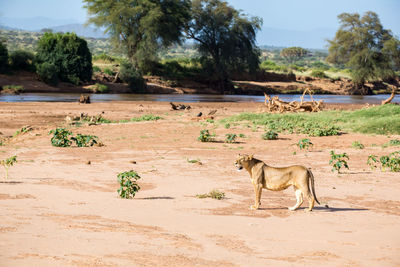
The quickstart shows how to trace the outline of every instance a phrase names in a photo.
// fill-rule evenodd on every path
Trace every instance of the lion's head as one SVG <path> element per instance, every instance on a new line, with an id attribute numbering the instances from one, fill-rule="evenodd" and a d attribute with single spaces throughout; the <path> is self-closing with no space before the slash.
<path id="1" fill-rule="evenodd" d="M 235 162 L 235 165 L 238 171 L 242 170 L 244 166 L 246 169 L 246 167 L 253 158 L 253 155 L 248 155 L 244 154 L 244 155 L 239 154 L 238 157 Z"/>

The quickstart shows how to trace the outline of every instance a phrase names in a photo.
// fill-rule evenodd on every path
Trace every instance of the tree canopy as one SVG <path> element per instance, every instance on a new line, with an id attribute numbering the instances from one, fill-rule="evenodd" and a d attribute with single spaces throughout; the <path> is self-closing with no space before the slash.
<path id="1" fill-rule="evenodd" d="M 285 58 L 288 62 L 292 63 L 302 58 L 308 54 L 308 52 L 307 50 L 300 47 L 289 47 L 281 50 L 280 55 L 280 56 Z"/>
<path id="2" fill-rule="evenodd" d="M 132 63 L 138 68 L 147 61 L 153 61 L 157 60 L 157 51 L 161 46 L 165 47 L 173 43 L 181 41 L 183 29 L 190 17 L 190 0 L 83 0 L 90 16 L 88 22 L 96 25 L 105 28 L 105 32 L 109 34 L 114 44 L 125 52 Z"/>
<path id="3" fill-rule="evenodd" d="M 347 13 L 343 13 L 338 16 L 340 27 L 336 34 L 334 39 L 329 41 L 330 46 L 327 61 L 333 63 L 349 67 L 352 71 L 352 77 L 355 83 L 362 85 L 366 80 L 387 79 L 394 77 L 394 71 L 399 69 L 400 65 L 400 42 L 392 34 L 390 30 L 384 29 L 376 13 L 370 11 L 365 13 L 363 17 L 356 13 L 352 14 Z"/>
<path id="4" fill-rule="evenodd" d="M 55 83 L 58 79 L 76 84 L 80 81 L 87 81 L 91 80 L 92 72 L 92 57 L 85 40 L 79 37 L 74 33 L 64 33 L 66 34 L 56 33 L 56 34 L 46 32 L 40 39 L 37 46 L 36 63 L 37 71 L 39 75 L 44 81 Z"/>
<path id="5" fill-rule="evenodd" d="M 229 77 L 228 72 L 239 70 L 244 71 L 255 71 L 259 65 L 259 50 L 256 45 L 256 32 L 261 28 L 262 20 L 257 17 L 251 17 L 249 18 L 223 1 L 217 0 L 192 0 L 192 18 L 186 30 L 187 37 L 193 39 L 198 45 L 199 52 L 204 60 L 210 62 L 211 71 L 220 83 L 220 87 L 221 91 L 225 90 L 227 85 L 227 81 Z"/>

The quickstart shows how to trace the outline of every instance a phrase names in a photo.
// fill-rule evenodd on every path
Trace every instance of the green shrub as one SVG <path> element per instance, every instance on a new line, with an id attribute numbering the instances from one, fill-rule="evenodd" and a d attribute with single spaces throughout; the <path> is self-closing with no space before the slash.
<path id="1" fill-rule="evenodd" d="M 80 81 L 87 81 L 91 80 L 92 74 L 92 57 L 85 40 L 79 37 L 74 33 L 67 33 L 63 34 L 46 32 L 38 41 L 36 58 L 37 68 L 46 62 L 56 66 L 58 80 L 69 82 L 76 84 Z M 38 74 L 43 80 L 48 80 L 48 77 L 41 77 L 39 71 Z"/>
<path id="2" fill-rule="evenodd" d="M 314 143 L 311 143 L 310 139 L 301 139 L 297 144 L 297 146 L 300 147 L 298 148 L 302 150 L 303 149 L 307 149 L 307 151 L 309 147 L 314 145 L 312 144 Z"/>
<path id="3" fill-rule="evenodd" d="M 329 162 L 330 165 L 332 165 L 332 172 L 337 171 L 339 174 L 341 168 L 344 167 L 348 169 L 349 169 L 347 162 L 345 159 L 349 159 L 347 153 L 339 154 L 335 154 L 334 150 L 330 151 L 331 159 Z"/>
<path id="4" fill-rule="evenodd" d="M 34 72 L 35 68 L 33 62 L 35 57 L 33 53 L 28 51 L 21 50 L 18 50 L 11 52 L 9 56 L 10 64 L 11 68 L 15 70 L 24 70 Z"/>
<path id="5" fill-rule="evenodd" d="M 232 126 L 228 123 L 226 123 L 224 126 L 225 129 L 228 129 Z"/>
<path id="6" fill-rule="evenodd" d="M 8 50 L 5 44 L 4 45 L 2 41 L 0 41 L 0 73 L 4 73 L 8 71 L 9 67 L 8 60 Z"/>
<path id="7" fill-rule="evenodd" d="M 103 84 L 97 83 L 95 84 L 91 86 L 90 85 L 90 89 L 91 89 L 93 93 L 108 93 L 109 91 L 109 90 L 108 86 Z"/>
<path id="8" fill-rule="evenodd" d="M 390 146 L 400 146 L 400 140 L 396 139 L 392 139 L 394 140 L 390 140 L 389 143 Z"/>
<path id="9" fill-rule="evenodd" d="M 263 134 L 262 135 L 262 139 L 267 140 L 274 140 L 278 139 L 278 133 L 274 132 L 276 131 L 269 130 L 271 131 L 268 131 Z"/>
<path id="10" fill-rule="evenodd" d="M 322 78 L 327 78 L 327 76 L 323 70 L 315 69 L 317 70 L 312 70 L 311 74 L 309 74 L 313 77 Z"/>
<path id="11" fill-rule="evenodd" d="M 204 198 L 211 198 L 219 200 L 221 200 L 225 198 L 225 193 L 218 190 L 213 190 L 211 191 L 207 194 L 200 194 L 196 195 L 196 197 L 201 199 Z"/>
<path id="12" fill-rule="evenodd" d="M 237 137 L 237 136 L 236 134 L 232 134 L 228 133 L 227 135 L 226 133 L 226 138 L 225 142 L 228 143 L 234 143 Z"/>
<path id="13" fill-rule="evenodd" d="M 112 63 L 116 61 L 114 57 L 111 56 L 104 53 L 96 55 L 93 56 L 93 60 L 103 60 L 101 61 Z"/>
<path id="14" fill-rule="evenodd" d="M 36 67 L 36 71 L 41 80 L 46 83 L 52 85 L 56 85 L 58 82 L 58 69 L 56 65 L 52 63 L 44 62 L 41 64 L 37 64 Z"/>
<path id="15" fill-rule="evenodd" d="M 69 147 L 71 144 L 72 143 L 70 139 L 69 138 L 70 135 L 72 135 L 72 132 L 69 131 L 64 128 L 58 128 L 50 131 L 49 134 L 53 134 L 53 137 L 51 138 L 51 142 L 53 146 L 60 147 Z"/>
<path id="16" fill-rule="evenodd" d="M 311 67 L 317 69 L 321 70 L 322 71 L 326 71 L 330 69 L 330 66 L 320 61 L 316 61 L 312 63 L 311 62 Z"/>
<path id="17" fill-rule="evenodd" d="M 141 75 L 134 67 L 131 63 L 127 62 L 123 62 L 121 65 L 120 70 L 120 77 L 122 81 L 127 83 L 132 91 L 135 92 L 144 92 L 146 88 L 146 83 L 144 79 Z"/>
<path id="18" fill-rule="evenodd" d="M 120 187 L 117 191 L 120 197 L 126 199 L 133 198 L 140 189 L 140 187 L 137 183 L 137 180 L 141 178 L 135 171 L 131 170 L 130 171 L 119 173 L 117 176 Z"/>
<path id="19" fill-rule="evenodd" d="M 71 137 L 71 140 L 75 142 L 78 147 L 85 147 L 92 146 L 96 144 L 98 144 L 98 137 L 93 135 L 88 135 L 78 134 L 75 137 Z"/>
<path id="20" fill-rule="evenodd" d="M 9 167 L 13 166 L 16 162 L 17 164 L 17 157 L 16 155 L 11 157 L 10 157 L 4 160 L 2 160 L 0 161 L 0 165 L 4 165 L 3 166 L 5 169 L 5 174 L 6 172 L 5 179 L 8 179 L 8 171 Z"/>
<path id="21" fill-rule="evenodd" d="M 377 168 L 377 164 L 380 163 L 382 171 L 385 171 L 385 168 L 389 168 L 391 172 L 400 172 L 400 151 L 396 151 L 389 154 L 390 155 L 385 155 L 380 157 L 379 162 L 376 155 L 369 155 L 368 157 L 367 164 L 373 169 Z"/>
<path id="22" fill-rule="evenodd" d="M 200 131 L 200 136 L 198 138 L 199 141 L 204 142 L 208 142 L 212 141 L 212 137 L 207 129 L 204 129 Z"/>
<path id="23" fill-rule="evenodd" d="M 361 143 L 359 141 L 355 141 L 352 143 L 352 147 L 355 148 L 360 149 L 364 149 L 365 146 Z"/>

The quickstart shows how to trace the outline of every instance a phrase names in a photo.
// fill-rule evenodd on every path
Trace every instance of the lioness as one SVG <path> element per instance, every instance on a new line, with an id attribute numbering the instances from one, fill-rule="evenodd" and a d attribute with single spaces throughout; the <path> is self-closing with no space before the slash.
<path id="1" fill-rule="evenodd" d="M 314 201 L 320 204 L 316 197 L 314 185 L 314 177 L 311 171 L 305 167 L 300 165 L 278 168 L 269 166 L 260 160 L 253 158 L 253 155 L 239 155 L 235 163 L 235 165 L 239 171 L 245 168 L 249 173 L 251 177 L 251 181 L 254 187 L 255 197 L 255 204 L 250 206 L 250 209 L 255 210 L 259 208 L 261 198 L 262 188 L 275 191 L 280 191 L 285 189 L 292 185 L 293 185 L 297 202 L 293 207 L 289 207 L 289 210 L 293 211 L 300 207 L 303 202 L 303 195 L 308 198 L 309 204 L 308 212 L 312 210 L 314 206 Z M 311 192 L 310 189 L 310 184 L 311 182 Z"/>

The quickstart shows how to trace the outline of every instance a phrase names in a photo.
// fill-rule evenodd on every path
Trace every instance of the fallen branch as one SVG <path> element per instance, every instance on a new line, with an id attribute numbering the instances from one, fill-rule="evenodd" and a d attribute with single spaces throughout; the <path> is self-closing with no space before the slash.
<path id="1" fill-rule="evenodd" d="M 304 90 L 303 94 L 300 98 L 301 100 L 300 102 L 296 101 L 287 102 L 280 100 L 278 96 L 272 97 L 265 93 L 265 99 L 264 103 L 267 108 L 267 112 L 276 112 L 280 113 L 287 112 L 317 112 L 322 110 L 323 106 L 323 100 L 315 101 L 312 96 L 312 91 L 308 88 Z M 310 94 L 311 101 L 304 102 L 304 97 L 307 92 Z"/>

